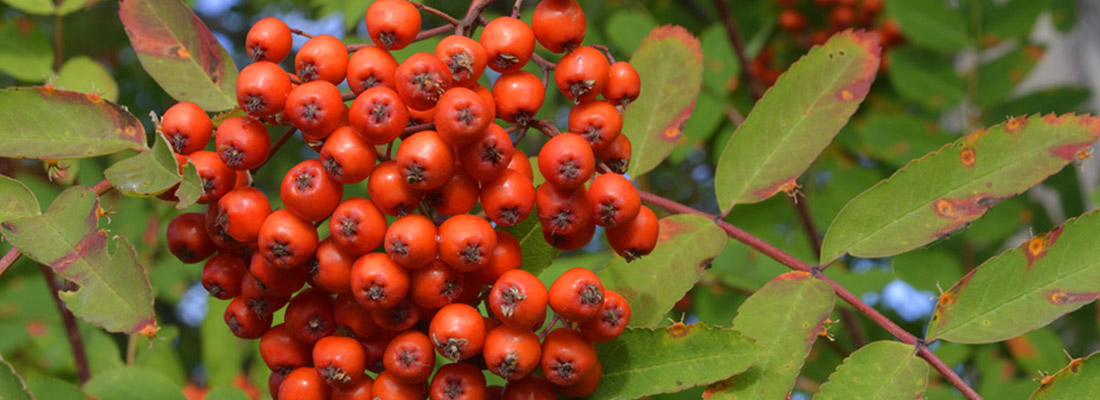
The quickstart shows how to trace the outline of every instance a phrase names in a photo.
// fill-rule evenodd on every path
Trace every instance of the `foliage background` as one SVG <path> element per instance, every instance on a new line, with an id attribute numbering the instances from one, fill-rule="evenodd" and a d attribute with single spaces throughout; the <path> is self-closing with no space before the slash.
<path id="1" fill-rule="evenodd" d="M 899 18 L 908 43 L 890 48 L 872 91 L 854 118 L 799 182 L 818 229 L 824 229 L 846 202 L 902 165 L 978 127 L 1003 122 L 1006 116 L 1040 112 L 1083 112 L 1092 95 L 1084 86 L 1018 87 L 1042 59 L 1045 49 L 1029 37 L 1040 18 L 1055 32 L 1067 33 L 1078 27 L 1077 4 L 1071 0 L 893 0 L 874 26 L 898 13 L 932 18 Z M 164 329 L 152 345 L 81 324 L 93 375 L 130 362 L 149 367 L 175 386 L 221 387 L 242 376 L 266 396 L 267 371 L 255 350 L 256 342 L 239 341 L 229 334 L 221 318 L 224 302 L 208 298 L 198 282 L 201 265 L 181 265 L 162 245 L 166 224 L 177 212 L 167 203 L 112 194 L 103 197 L 104 206 L 115 213 L 100 227 L 131 239 L 151 275 L 159 322 Z M 588 19 L 587 43 L 607 43 L 618 59 L 627 59 L 649 30 L 664 23 L 685 26 L 701 39 L 704 58 L 703 90 L 684 130 L 683 142 L 666 162 L 636 183 L 641 187 L 708 212 L 718 212 L 713 193 L 714 164 L 734 128 L 727 114 L 734 109 L 746 114 L 753 104 L 726 35 L 711 2 L 700 0 L 582 0 Z M 932 247 L 885 259 L 853 259 L 829 270 L 830 276 L 918 336 L 925 330 L 939 287 L 947 287 L 984 260 L 1095 206 L 1100 197 L 1082 177 L 1085 167 L 1066 168 L 1027 195 L 1007 199 L 968 229 Z M 50 9 L 48 0 L 5 0 L 0 6 L 0 87 L 53 83 L 56 87 L 96 91 L 130 109 L 153 132 L 147 112 L 162 112 L 175 102 L 142 70 L 118 19 L 117 2 L 65 0 L 73 12 L 59 18 L 36 10 Z M 1037 385 L 1038 371 L 1054 372 L 1067 363 L 1062 349 L 1079 356 L 1100 348 L 1100 310 L 1091 304 L 1044 328 L 1001 344 L 974 346 L 939 343 L 932 348 L 988 399 L 1026 398 Z M 25 257 L 0 279 L 0 352 L 26 379 L 36 395 L 76 383 L 75 368 L 58 314 L 42 277 Z M 250 23 L 264 16 L 280 16 L 293 28 L 339 36 L 349 43 L 366 42 L 362 14 L 370 2 L 359 0 L 306 1 L 194 0 L 188 1 L 240 66 L 246 63 L 242 44 Z M 787 268 L 737 242 L 730 241 L 701 282 L 668 317 L 728 327 L 739 304 L 754 291 Z M 773 0 L 733 0 L 733 12 L 752 58 L 768 48 L 771 68 L 781 70 L 806 52 L 805 39 L 776 28 L 780 6 Z M 782 195 L 761 203 L 739 206 L 727 220 L 805 261 L 815 259 L 794 211 Z M 27 183 L 45 207 L 71 182 L 90 186 L 102 179 L 101 171 L 128 154 L 62 162 L 53 183 L 43 163 L 0 159 L 0 172 Z M 854 347 L 852 331 L 867 341 L 891 339 L 883 330 L 863 319 L 835 324 L 831 331 L 836 341 L 818 340 L 796 384 L 795 398 L 808 398 Z M 282 174 L 300 159 L 314 154 L 299 141 L 291 141 L 256 178 L 258 188 L 275 195 Z M 598 267 L 613 256 L 600 235 L 599 239 L 580 251 L 565 254 L 542 276 L 553 276 L 572 266 Z M 563 127 L 569 104 L 553 89 L 539 118 L 554 117 Z M 827 26 L 828 13 L 813 1 L 799 1 L 798 8 L 818 28 Z M 936 377 L 924 398 L 949 399 L 959 395 Z M 426 2 L 456 16 L 465 12 L 465 2 L 442 0 Z M 435 41 L 427 40 L 398 55 L 434 48 Z M 698 398 L 702 388 L 660 398 Z M 511 5 L 501 1 L 486 16 L 504 14 Z M 347 196 L 365 195 L 365 185 L 348 188 Z M 530 156 L 541 138 L 530 138 L 524 148 Z M 440 25 L 443 20 L 425 15 L 425 27 Z M 523 13 L 529 21 L 533 0 Z"/>

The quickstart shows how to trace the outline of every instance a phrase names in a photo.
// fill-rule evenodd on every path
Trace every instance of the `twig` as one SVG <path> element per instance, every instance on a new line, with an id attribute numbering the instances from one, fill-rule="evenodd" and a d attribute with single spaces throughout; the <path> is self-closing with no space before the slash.
<path id="1" fill-rule="evenodd" d="M 517 125 L 512 127 L 520 127 L 519 132 L 519 133 L 516 138 L 512 140 L 513 144 L 513 146 L 517 145 L 523 139 L 527 133 L 529 128 L 530 127 Z"/>
<path id="2" fill-rule="evenodd" d="M 480 15 L 488 6 L 492 4 L 494 0 L 482 0 L 474 5 L 472 5 L 467 14 L 459 24 L 455 27 L 454 32 L 457 35 L 468 35 L 472 34 L 474 25 L 479 22 Z"/>
<path id="3" fill-rule="evenodd" d="M 559 316 L 556 312 L 548 325 L 543 328 L 543 330 L 537 335 L 540 341 L 544 339 L 553 329 L 553 328 L 561 319 L 560 315 Z"/>
<path id="4" fill-rule="evenodd" d="M 424 11 L 442 18 L 447 21 L 450 25 L 455 26 L 459 25 L 459 21 L 453 17 L 439 10 L 429 6 L 422 3 L 414 2 L 409 2 L 417 8 Z"/>
<path id="5" fill-rule="evenodd" d="M 266 160 L 259 166 L 249 171 L 253 174 L 257 173 L 266 163 L 272 159 L 277 152 L 293 135 L 298 129 L 294 127 L 290 127 L 278 138 L 272 146 L 268 154 L 267 160 Z"/>
<path id="6" fill-rule="evenodd" d="M 763 82 L 751 67 L 748 61 L 744 47 L 744 43 L 735 21 L 732 16 L 728 5 L 725 0 L 714 0 L 715 5 L 719 14 L 721 20 L 726 30 L 741 66 L 742 72 L 755 99 L 760 99 L 764 93 L 764 86 Z"/>
<path id="7" fill-rule="evenodd" d="M 523 0 L 516 0 L 512 10 L 511 18 L 519 18 L 520 16 L 520 9 L 522 8 Z"/>
<path id="8" fill-rule="evenodd" d="M 17 249 L 13 247 L 6 253 L 0 261 L 0 275 L 2 275 L 22 256 L 21 252 Z"/>
<path id="9" fill-rule="evenodd" d="M 612 53 L 608 47 L 604 45 L 595 44 L 589 46 L 592 47 L 603 52 L 608 59 L 611 64 L 613 64 L 616 62 L 614 57 Z"/>
<path id="10" fill-rule="evenodd" d="M 429 122 L 427 123 L 419 124 L 406 127 L 403 131 L 400 136 L 401 138 L 405 138 L 412 134 L 423 131 L 431 130 L 435 129 L 435 122 Z"/>
<path id="11" fill-rule="evenodd" d="M 39 264 L 39 268 L 47 283 L 53 299 L 62 317 L 63 322 L 65 326 L 69 342 L 71 346 L 79 378 L 82 383 L 87 382 L 90 378 L 90 371 L 82 339 L 75 318 L 65 305 L 59 296 L 60 289 L 52 271 L 49 267 Z"/>
<path id="12" fill-rule="evenodd" d="M 354 100 L 356 99 L 358 95 L 356 93 L 352 92 L 344 92 L 340 94 L 343 101 L 349 101 Z"/>
<path id="13" fill-rule="evenodd" d="M 884 329 L 900 341 L 917 347 L 917 354 L 928 362 L 950 383 L 971 400 L 980 400 L 981 396 L 977 393 L 939 358 L 925 347 L 923 342 L 865 303 L 857 296 L 822 273 L 821 270 L 802 261 L 712 214 L 706 213 L 652 193 L 640 191 L 640 195 L 643 201 L 676 213 L 683 213 L 699 215 L 711 219 L 730 237 L 745 244 L 792 269 L 812 273 L 814 277 L 828 283 L 833 289 L 837 296 L 851 305 L 858 311 Z"/>
<path id="14" fill-rule="evenodd" d="M 534 61 L 538 66 L 544 70 L 552 70 L 556 68 L 556 64 L 545 59 L 536 53 L 532 53 L 531 61 Z"/>
<path id="15" fill-rule="evenodd" d="M 294 34 L 305 37 L 310 39 L 314 37 L 315 36 L 309 33 L 305 32 L 304 32 L 298 29 L 291 28 L 290 31 Z"/>
<path id="16" fill-rule="evenodd" d="M 745 121 L 745 117 L 741 112 L 731 105 L 727 105 L 724 109 L 724 112 L 729 120 L 734 126 L 735 128 L 741 126 Z"/>
<path id="17" fill-rule="evenodd" d="M 553 137 L 559 135 L 561 132 L 551 121 L 547 120 L 540 120 L 528 125 L 537 129 L 549 137 Z"/>

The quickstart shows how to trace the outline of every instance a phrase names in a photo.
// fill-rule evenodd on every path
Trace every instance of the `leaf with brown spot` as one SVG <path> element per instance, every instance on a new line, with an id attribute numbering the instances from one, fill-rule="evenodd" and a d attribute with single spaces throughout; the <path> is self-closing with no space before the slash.
<path id="1" fill-rule="evenodd" d="M 828 230 L 822 245 L 821 263 L 826 264 L 847 253 L 857 257 L 872 258 L 891 256 L 920 247 L 944 237 L 974 221 L 1002 199 L 1014 196 L 1038 184 L 1070 163 L 1100 137 L 1100 118 L 1086 115 L 1051 116 L 1016 117 L 1000 125 L 978 130 L 912 162 L 850 201 L 837 215 Z"/>
<path id="2" fill-rule="evenodd" d="M 1077 358 L 1072 360 L 1062 369 L 1053 375 L 1041 380 L 1040 386 L 1028 399 L 1033 400 L 1090 399 L 1100 398 L 1100 385 L 1096 384 L 1100 381 L 1100 352 L 1090 354 L 1086 359 Z"/>
<path id="3" fill-rule="evenodd" d="M 119 17 L 144 69 L 176 100 L 194 102 L 207 111 L 220 111 L 230 109 L 237 105 L 236 96 L 237 69 L 233 60 L 198 16 L 181 0 L 119 0 Z"/>
<path id="4" fill-rule="evenodd" d="M 702 277 L 709 266 L 709 262 L 723 250 L 727 241 L 725 233 L 707 218 L 690 214 L 681 214 L 663 218 L 659 222 L 660 233 L 657 244 L 652 253 L 629 263 L 623 257 L 616 257 L 607 263 L 598 275 L 605 287 L 621 294 L 631 304 L 632 314 L 629 326 L 634 327 L 654 326 L 662 322 L 664 316 Z"/>
<path id="5" fill-rule="evenodd" d="M 1044 240 L 1026 242 L 1018 247 L 990 259 L 968 274 L 941 296 L 927 330 L 927 339 L 931 341 L 940 339 L 960 343 L 991 343 L 1009 339 L 1049 324 L 1055 319 L 1090 303 L 1100 295 L 1100 246 L 1096 246 L 1096 239 L 1100 234 L 1100 210 L 1071 220 L 1051 233 L 1041 236 Z M 1032 253 L 1043 254 L 1033 258 Z"/>
<path id="6" fill-rule="evenodd" d="M 755 106 L 727 143 L 717 164 L 715 190 L 719 206 L 724 213 L 739 204 L 760 202 L 776 194 L 804 172 L 846 124 L 866 96 L 878 70 L 881 50 L 876 36 L 868 32 L 847 30 L 834 36 L 824 45 L 815 47 L 789 68 Z"/>
<path id="7" fill-rule="evenodd" d="M 701 323 L 678 328 L 668 327 L 650 329 L 646 328 L 630 328 L 613 341 L 596 345 L 603 372 L 599 387 L 588 399 L 608 400 L 613 399 L 634 399 L 658 394 L 677 392 L 718 381 L 743 372 L 766 353 L 750 338 L 735 330 L 706 326 Z"/>
<path id="8" fill-rule="evenodd" d="M 111 332 L 136 333 L 156 326 L 152 292 L 145 268 L 138 262 L 134 249 L 125 237 L 116 237 L 114 254 L 109 254 L 107 232 L 97 229 L 99 202 L 95 192 L 86 187 L 74 186 L 61 193 L 43 215 L 29 216 L 8 221 L 0 227 L 5 238 L 25 255 L 38 262 L 47 265 L 60 276 L 76 283 L 80 288 L 58 293 L 67 306 L 75 315 L 94 325 L 100 326 Z"/>
<path id="9" fill-rule="evenodd" d="M 94 157 L 129 150 L 137 150 L 146 148 L 146 139 L 143 126 L 126 108 L 103 99 L 97 95 L 43 87 L 14 87 L 0 91 L 0 157 L 27 159 L 65 159 Z"/>

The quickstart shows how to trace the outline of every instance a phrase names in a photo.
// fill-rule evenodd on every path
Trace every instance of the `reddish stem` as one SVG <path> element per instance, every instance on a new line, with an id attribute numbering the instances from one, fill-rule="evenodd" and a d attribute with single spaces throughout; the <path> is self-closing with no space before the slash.
<path id="1" fill-rule="evenodd" d="M 268 154 L 268 158 L 259 166 L 250 171 L 253 175 L 260 170 L 266 163 L 272 159 L 277 152 L 293 135 L 297 130 L 295 127 L 290 127 L 278 138 L 272 146 Z"/>
<path id="2" fill-rule="evenodd" d="M 474 25 L 480 21 L 480 15 L 488 6 L 492 4 L 494 0 L 482 0 L 476 4 L 472 4 L 466 15 L 460 23 L 455 27 L 454 32 L 457 35 L 471 35 L 474 29 Z"/>
<path id="3" fill-rule="evenodd" d="M 453 17 L 439 10 L 421 3 L 415 2 L 411 2 L 415 7 L 419 9 L 442 18 L 448 22 L 451 26 L 456 26 L 461 22 Z"/>
<path id="4" fill-rule="evenodd" d="M 90 378 L 90 370 L 83 343 L 75 318 L 65 305 L 59 296 L 59 286 L 52 271 L 49 267 L 40 264 L 39 268 L 48 284 L 51 295 L 61 315 L 72 350 L 77 370 L 78 377 L 82 383 L 87 382 Z"/>
<path id="5" fill-rule="evenodd" d="M 291 28 L 290 31 L 294 34 L 308 38 L 312 38 L 315 36 L 311 34 L 297 29 Z"/>
<path id="6" fill-rule="evenodd" d="M 712 214 L 706 213 L 652 193 L 640 191 L 642 200 L 675 213 L 683 213 L 699 215 L 711 219 L 729 236 L 776 260 L 792 269 L 811 273 L 817 278 L 829 284 L 837 295 L 854 307 L 858 311 L 883 328 L 897 339 L 907 344 L 916 346 L 918 355 L 935 368 L 942 376 L 971 400 L 980 400 L 981 396 L 977 393 L 939 358 L 925 347 L 925 343 L 911 334 L 865 303 L 858 297 L 845 288 L 823 274 L 821 270 L 802 261 Z"/>

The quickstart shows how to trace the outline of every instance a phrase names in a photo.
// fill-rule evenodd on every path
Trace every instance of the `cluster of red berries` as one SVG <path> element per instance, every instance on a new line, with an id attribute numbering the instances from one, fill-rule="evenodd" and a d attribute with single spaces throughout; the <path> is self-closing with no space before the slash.
<path id="1" fill-rule="evenodd" d="M 523 222 L 535 208 L 547 243 L 564 250 L 577 249 L 593 240 L 596 225 L 605 227 L 609 244 L 629 261 L 650 253 L 658 238 L 658 220 L 623 174 L 630 157 L 630 143 L 622 131 L 621 109 L 639 96 L 639 74 L 626 62 L 611 63 L 601 50 L 581 45 L 585 35 L 585 16 L 577 0 L 542 0 L 529 24 L 509 16 L 488 21 L 477 40 L 458 34 L 441 39 L 434 53 L 416 53 L 399 63 L 389 51 L 403 48 L 418 38 L 422 6 L 405 0 L 377 0 L 368 9 L 365 20 L 374 46 L 348 46 L 330 35 L 311 36 L 294 57 L 295 75 L 277 65 L 291 53 L 291 29 L 277 18 L 264 18 L 253 25 L 245 43 L 252 62 L 239 73 L 236 96 L 246 116 L 227 118 L 216 127 L 215 151 L 204 151 L 215 129 L 208 115 L 192 103 L 178 103 L 165 113 L 159 125 L 181 163 L 192 162 L 200 174 L 206 213 L 182 213 L 169 224 L 167 238 L 170 251 L 187 264 L 206 260 L 201 282 L 213 297 L 231 301 L 223 317 L 234 335 L 260 339 L 261 356 L 271 369 L 270 388 L 275 398 L 292 399 L 522 399 L 588 395 L 595 390 L 602 374 L 593 344 L 614 339 L 624 330 L 631 313 L 625 298 L 603 286 L 593 272 L 579 268 L 564 273 L 548 289 L 535 275 L 523 270 L 520 243 L 511 234 L 494 229 Z M 510 132 L 551 123 L 533 120 L 545 97 L 547 83 L 520 68 L 532 59 L 536 41 L 551 52 L 566 54 L 554 65 L 542 60 L 561 92 L 573 102 L 567 133 L 541 129 L 552 136 L 538 154 L 538 169 L 547 182 L 536 189 L 528 157 L 515 148 Z M 266 195 L 250 185 L 248 171 L 262 166 L 269 156 L 271 141 L 266 125 L 293 125 L 319 155 L 288 170 L 278 192 L 286 208 L 273 211 Z M 343 198 L 344 185 L 365 181 L 370 198 Z M 509 381 L 505 388 L 487 389 L 483 368 Z M 487 66 L 500 73 L 490 90 L 477 83 Z M 453 362 L 434 372 L 436 352 Z M 274 312 L 286 306 L 284 323 L 275 325 Z M 320 239 L 317 227 L 327 219 L 328 238 Z M 556 313 L 539 336 L 549 307 Z M 345 81 L 353 93 L 342 94 L 337 85 Z M 499 119 L 515 125 L 507 130 L 494 122 Z M 469 214 L 479 203 L 485 216 Z M 485 301 L 486 317 L 475 306 Z M 394 158 L 389 151 L 400 137 Z"/>

